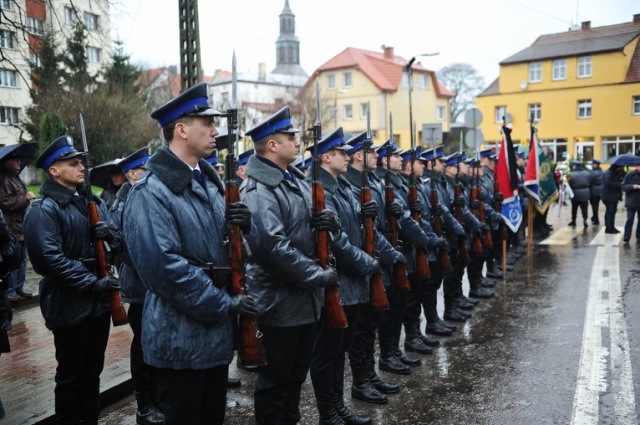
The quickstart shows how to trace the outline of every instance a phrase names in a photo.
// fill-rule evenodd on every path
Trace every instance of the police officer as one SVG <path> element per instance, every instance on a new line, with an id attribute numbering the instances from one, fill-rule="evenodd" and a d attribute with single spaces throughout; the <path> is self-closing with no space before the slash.
<path id="1" fill-rule="evenodd" d="M 203 159 L 211 155 L 217 133 L 213 119 L 221 114 L 209 106 L 207 83 L 198 83 L 150 114 L 161 126 L 168 147 L 159 148 L 147 162 L 148 172 L 131 188 L 124 210 L 123 223 L 128 252 L 135 269 L 147 291 L 142 320 L 142 344 L 145 362 L 156 368 L 159 397 L 165 416 L 165 424 L 220 424 L 224 422 L 228 366 L 233 357 L 232 317 L 237 314 L 256 316 L 257 310 L 251 296 L 231 296 L 225 290 L 226 280 L 221 277 L 210 277 L 205 270 L 210 267 L 228 267 L 227 251 L 223 247 L 227 221 L 238 225 L 252 244 L 255 229 L 251 224 L 251 215 L 245 204 L 235 202 L 225 211 L 224 189 L 216 171 Z"/>
<path id="2" fill-rule="evenodd" d="M 142 318 L 144 301 L 147 292 L 136 273 L 133 269 L 125 249 L 121 249 L 123 260 L 119 273 L 119 280 L 123 302 L 129 303 L 128 317 L 133 333 L 130 351 L 130 368 L 137 406 L 136 417 L 137 423 L 143 425 L 160 424 L 164 423 L 164 416 L 154 404 L 154 399 L 157 393 L 155 370 L 144 362 L 141 341 Z M 146 169 L 145 165 L 150 156 L 150 148 L 147 146 L 136 151 L 117 163 L 127 180 L 119 189 L 111 209 L 112 217 L 115 225 L 122 229 L 122 217 L 127 197 L 132 186 L 143 174 Z"/>
<path id="3" fill-rule="evenodd" d="M 250 156 L 252 156 L 255 152 L 253 148 L 247 150 L 243 152 L 238 156 L 237 167 L 235 173 L 235 177 L 239 185 L 247 178 L 244 172 L 245 168 Z"/>
<path id="4" fill-rule="evenodd" d="M 34 270 L 43 277 L 40 282 L 40 304 L 47 328 L 53 331 L 58 366 L 56 371 L 55 404 L 56 417 L 59 424 L 97 424 L 99 413 L 99 379 L 104 363 L 104 355 L 109 334 L 109 292 L 119 288 L 116 278 L 109 276 L 98 278 L 93 240 L 105 241 L 114 249 L 118 248 L 122 233 L 112 224 L 106 204 L 94 195 L 102 221 L 92 226 L 89 225 L 87 202 L 83 190 L 85 168 L 81 159 L 82 153 L 74 149 L 72 139 L 67 136 L 62 136 L 49 145 L 37 159 L 35 165 L 46 172 L 47 178 L 40 188 L 40 195 L 26 212 L 24 222 L 25 242 Z"/>
<path id="5" fill-rule="evenodd" d="M 599 225 L 599 212 L 598 212 L 602 189 L 603 179 L 603 172 L 600 166 L 600 161 L 594 158 L 591 162 L 592 168 L 589 173 L 590 181 L 589 179 L 590 202 L 592 210 L 592 218 L 591 218 L 593 225 Z"/>
<path id="6" fill-rule="evenodd" d="M 622 167 L 615 165 L 611 165 L 609 169 L 603 174 L 603 182 L 601 196 L 602 201 L 605 206 L 605 215 L 604 219 L 605 223 L 605 233 L 612 234 L 616 234 L 621 232 L 615 227 L 615 215 L 617 211 L 617 205 L 622 197 Z"/>
<path id="7" fill-rule="evenodd" d="M 571 201 L 572 208 L 571 217 L 572 219 L 569 225 L 575 228 L 578 208 L 580 208 L 583 218 L 584 228 L 588 227 L 588 202 L 590 197 L 589 182 L 589 172 L 583 169 L 582 163 L 578 161 L 574 161 L 572 164 L 572 171 L 566 176 L 573 194 Z"/>
<path id="8" fill-rule="evenodd" d="M 255 155 L 249 156 L 245 171 L 247 179 L 241 188 L 241 196 L 252 212 L 259 235 L 259 245 L 253 249 L 253 258 L 247 268 L 247 274 L 253 281 L 248 292 L 255 296 L 259 306 L 258 327 L 262 333 L 268 364 L 258 368 L 254 399 L 255 417 L 258 424 L 296 423 L 300 420 L 299 403 L 301 387 L 306 378 L 311 360 L 315 327 L 320 317 L 323 287 L 338 286 L 337 272 L 331 267 L 324 269 L 316 263 L 316 248 L 311 227 L 339 235 L 341 223 L 329 209 L 311 215 L 311 189 L 297 169 L 290 166 L 296 159 L 300 144 L 295 135 L 300 131 L 292 126 L 289 108 L 287 106 L 246 132 L 254 141 Z"/>

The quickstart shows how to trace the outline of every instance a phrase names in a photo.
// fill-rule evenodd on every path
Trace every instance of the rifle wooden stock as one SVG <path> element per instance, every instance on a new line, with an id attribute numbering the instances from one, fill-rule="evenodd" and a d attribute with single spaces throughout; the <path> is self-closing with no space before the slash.
<path id="1" fill-rule="evenodd" d="M 110 312 L 114 326 L 120 326 L 128 323 L 128 319 L 126 311 L 123 305 L 122 299 L 119 291 L 115 290 L 109 293 Z M 96 252 L 96 257 L 98 268 L 98 273 L 100 277 L 105 277 L 109 275 L 109 266 L 106 255 L 103 241 L 96 239 L 94 244 Z M 99 222 L 100 218 L 97 206 L 92 197 L 88 199 L 88 216 L 91 227 L 92 226 Z M 90 193 L 90 189 L 86 191 Z"/>
<path id="2" fill-rule="evenodd" d="M 370 278 L 370 302 L 372 310 L 384 310 L 389 309 L 389 303 L 384 288 L 382 275 L 372 275 Z M 374 259 L 375 243 L 375 236 L 373 222 L 373 218 L 365 215 L 363 219 L 364 235 L 364 251 Z M 370 188 L 363 186 L 361 189 L 361 205 L 371 201 L 371 195 Z"/>
<path id="3" fill-rule="evenodd" d="M 458 237 L 458 244 L 457 248 L 458 252 L 458 258 L 462 261 L 468 261 L 468 254 L 466 246 L 466 237 Z M 454 211 L 456 220 L 462 225 L 462 207 L 456 205 Z M 461 187 L 459 182 L 456 182 L 454 186 L 454 198 L 459 198 L 461 195 Z"/>
<path id="4" fill-rule="evenodd" d="M 405 292 L 411 290 L 411 288 L 406 271 L 405 265 L 399 262 L 393 266 L 393 279 L 397 290 Z M 387 219 L 387 223 L 389 232 L 389 237 L 391 245 L 396 249 L 398 249 L 398 233 L 396 217 L 390 215 Z M 385 186 L 385 204 L 388 205 L 394 202 L 395 198 L 393 188 L 389 186 Z"/>
<path id="5" fill-rule="evenodd" d="M 428 262 L 427 254 L 426 250 L 419 247 L 417 247 L 415 261 L 416 259 L 416 270 L 421 277 L 425 278 L 429 278 L 431 274 L 430 268 Z M 409 187 L 409 203 L 418 200 L 417 188 L 414 184 Z M 416 212 L 412 212 L 412 216 L 413 220 L 420 224 L 421 220 L 420 214 Z"/>
<path id="6" fill-rule="evenodd" d="M 438 249 L 438 259 L 440 267 L 443 272 L 449 272 L 453 271 L 453 267 L 447 250 L 443 249 Z M 438 237 L 442 237 L 442 218 L 434 213 L 433 218 L 433 223 L 434 231 Z M 430 200 L 432 206 L 437 205 L 439 202 L 437 190 L 438 189 L 432 188 L 430 192 Z"/>
<path id="7" fill-rule="evenodd" d="M 482 233 L 482 244 L 485 248 L 489 249 L 493 248 L 492 238 L 491 237 L 491 233 L 489 229 L 484 229 Z M 484 201 L 480 201 L 478 213 L 479 220 L 483 223 L 485 222 L 485 210 Z M 479 183 L 477 186 L 477 193 L 480 194 L 482 193 L 482 187 Z"/>
<path id="8" fill-rule="evenodd" d="M 348 325 L 345 312 L 341 304 L 338 287 L 328 287 L 324 289 L 325 301 L 325 310 L 327 325 L 328 329 L 346 328 Z M 320 265 L 324 269 L 330 267 L 329 260 L 329 241 L 327 231 L 316 231 L 317 243 L 317 253 Z M 314 212 L 319 212 L 325 209 L 325 204 L 324 189 L 322 185 L 319 181 L 315 180 L 312 182 L 313 206 Z"/>
<path id="9" fill-rule="evenodd" d="M 251 317 L 240 315 L 239 320 L 239 355 L 243 364 L 249 366 L 262 366 L 267 364 L 267 360 L 266 353 L 257 326 L 257 321 L 255 317 Z M 230 289 L 231 295 L 246 295 L 244 261 L 242 251 L 243 238 L 240 227 L 236 224 L 228 223 L 228 233 L 230 249 L 230 266 L 231 270 L 230 281 Z M 240 201 L 240 197 L 238 183 L 233 179 L 228 179 L 225 186 L 226 198 L 226 206 L 228 211 L 230 205 Z"/>
<path id="10" fill-rule="evenodd" d="M 474 232 L 472 243 L 472 251 L 473 255 L 478 256 L 482 256 L 483 252 L 482 244 L 482 240 L 480 235 Z M 472 186 L 470 193 L 470 198 L 472 202 L 477 200 L 477 188 Z M 472 209 L 472 213 L 477 219 L 479 215 L 477 209 Z M 483 223 L 483 221 L 480 222 Z"/>

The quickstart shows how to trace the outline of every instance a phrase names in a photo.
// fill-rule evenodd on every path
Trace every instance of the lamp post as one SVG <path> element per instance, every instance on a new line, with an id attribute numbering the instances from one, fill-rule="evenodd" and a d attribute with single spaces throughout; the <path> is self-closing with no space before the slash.
<path id="1" fill-rule="evenodd" d="M 334 129 L 337 129 L 337 113 L 338 115 L 337 108 L 337 98 L 338 93 L 342 94 L 347 92 L 346 90 L 342 89 L 340 90 L 335 90 L 334 95 L 334 115 L 333 113 L 334 121 Z"/>
<path id="2" fill-rule="evenodd" d="M 440 53 L 436 52 L 434 53 L 421 54 L 413 56 L 404 66 L 403 70 L 407 75 L 408 82 L 409 102 L 409 113 L 410 121 L 409 125 L 410 131 L 410 141 L 413 141 L 414 133 L 413 125 L 412 102 L 413 81 L 412 80 L 412 66 L 416 59 L 416 58 L 420 57 L 435 56 Z"/>

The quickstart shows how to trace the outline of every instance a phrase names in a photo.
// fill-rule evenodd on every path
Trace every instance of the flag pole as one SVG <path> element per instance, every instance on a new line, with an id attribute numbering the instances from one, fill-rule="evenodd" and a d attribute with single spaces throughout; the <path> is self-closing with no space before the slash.
<path id="1" fill-rule="evenodd" d="M 506 278 L 507 266 L 507 240 L 506 235 L 507 233 L 505 229 L 505 237 L 502 238 L 502 268 L 503 274 Z M 506 116 L 503 115 L 502 119 L 503 121 L 503 128 L 506 127 Z M 505 137 L 503 135 L 503 138 L 502 143 L 506 143 Z M 502 160 L 506 160 L 506 158 L 502 158 Z"/>
<path id="2" fill-rule="evenodd" d="M 531 248 L 533 240 L 533 216 L 534 198 L 530 193 L 528 196 L 529 201 L 528 204 L 528 217 L 527 224 L 528 228 L 527 235 L 527 255 L 530 256 L 531 254 Z M 533 139 L 534 127 L 533 128 L 534 117 L 531 113 L 530 122 L 530 136 L 529 157 L 528 161 L 532 161 L 531 154 L 534 141 Z M 535 157 L 534 160 L 538 160 Z"/>

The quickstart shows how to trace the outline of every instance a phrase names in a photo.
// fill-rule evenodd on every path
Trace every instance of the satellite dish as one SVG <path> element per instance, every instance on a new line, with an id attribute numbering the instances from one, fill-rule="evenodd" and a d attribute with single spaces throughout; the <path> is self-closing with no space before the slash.
<path id="1" fill-rule="evenodd" d="M 523 90 L 525 90 L 527 87 L 527 82 L 526 80 L 522 80 L 519 85 L 519 87 Z"/>

